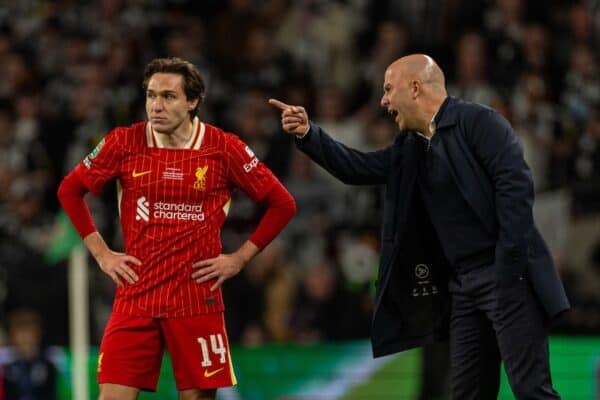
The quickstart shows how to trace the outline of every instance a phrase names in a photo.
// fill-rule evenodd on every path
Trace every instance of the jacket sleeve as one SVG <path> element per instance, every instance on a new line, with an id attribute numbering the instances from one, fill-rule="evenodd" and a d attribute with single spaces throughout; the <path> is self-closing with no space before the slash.
<path id="1" fill-rule="evenodd" d="M 384 149 L 371 152 L 362 152 L 348 147 L 332 138 L 317 125 L 311 122 L 309 131 L 304 137 L 295 139 L 298 148 L 331 174 L 346 184 L 360 185 L 379 184 L 385 183 L 386 177 L 390 170 L 392 148 L 388 147 Z"/>
<path id="2" fill-rule="evenodd" d="M 496 112 L 490 109 L 482 109 L 474 115 L 472 129 L 466 130 L 476 158 L 483 167 L 493 184 L 496 216 L 499 228 L 496 250 L 496 261 L 502 267 L 500 280 L 506 281 L 523 274 L 527 265 L 528 244 L 534 226 L 532 209 L 534 194 L 534 187 L 531 173 L 524 159 L 522 149 L 517 136 L 509 122 Z"/>

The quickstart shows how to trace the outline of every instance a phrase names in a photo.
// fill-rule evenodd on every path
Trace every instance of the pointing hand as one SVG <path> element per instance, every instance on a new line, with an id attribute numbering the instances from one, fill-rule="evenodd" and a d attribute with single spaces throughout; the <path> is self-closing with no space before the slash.
<path id="1" fill-rule="evenodd" d="M 307 133 L 310 127 L 308 115 L 304 107 L 289 105 L 278 100 L 272 98 L 267 101 L 274 106 L 281 110 L 281 122 L 283 130 L 288 133 L 299 136 L 301 136 Z"/>

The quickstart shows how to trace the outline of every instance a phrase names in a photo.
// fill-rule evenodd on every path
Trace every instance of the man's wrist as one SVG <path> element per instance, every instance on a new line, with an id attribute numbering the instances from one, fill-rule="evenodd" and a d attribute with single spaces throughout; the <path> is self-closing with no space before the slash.
<path id="1" fill-rule="evenodd" d="M 310 122 L 309 121 L 306 131 L 302 134 L 297 134 L 296 137 L 298 139 L 302 139 L 306 137 L 306 136 L 309 132 L 311 128 Z"/>

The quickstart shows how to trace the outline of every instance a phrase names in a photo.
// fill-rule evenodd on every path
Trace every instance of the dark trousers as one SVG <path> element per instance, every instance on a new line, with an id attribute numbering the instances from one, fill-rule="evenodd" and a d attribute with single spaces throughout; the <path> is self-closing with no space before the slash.
<path id="1" fill-rule="evenodd" d="M 510 385 L 517 400 L 534 399 L 560 399 L 559 395 L 552 387 L 549 363 L 548 336 L 541 309 L 526 278 L 516 281 L 511 287 L 502 289 L 502 296 L 497 296 L 496 273 L 493 266 L 484 266 L 465 273 L 460 273 L 451 280 L 449 287 L 452 297 L 450 336 L 452 398 L 456 400 L 490 400 L 497 399 L 500 379 L 500 364 L 503 360 Z"/>
<path id="2" fill-rule="evenodd" d="M 449 342 L 447 341 L 433 343 L 423 347 L 421 355 L 421 385 L 418 400 L 449 400 L 450 369 L 449 348 Z"/>

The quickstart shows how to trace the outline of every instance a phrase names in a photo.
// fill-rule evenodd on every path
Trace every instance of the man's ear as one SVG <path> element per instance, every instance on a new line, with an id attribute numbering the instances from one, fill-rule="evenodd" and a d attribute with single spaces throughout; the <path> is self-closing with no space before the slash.
<path id="1" fill-rule="evenodd" d="M 199 103 L 199 99 L 195 99 L 195 100 L 189 103 L 188 102 L 188 107 L 189 111 L 193 110 L 197 107 Z"/>
<path id="2" fill-rule="evenodd" d="M 417 98 L 418 97 L 420 93 L 421 85 L 420 81 L 416 80 L 413 80 L 411 83 L 411 91 L 413 99 L 413 100 Z"/>

